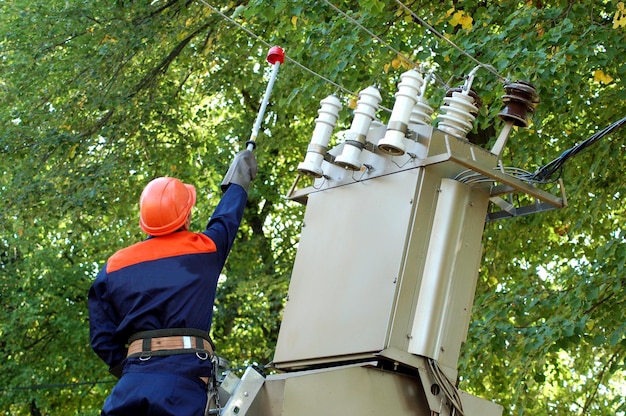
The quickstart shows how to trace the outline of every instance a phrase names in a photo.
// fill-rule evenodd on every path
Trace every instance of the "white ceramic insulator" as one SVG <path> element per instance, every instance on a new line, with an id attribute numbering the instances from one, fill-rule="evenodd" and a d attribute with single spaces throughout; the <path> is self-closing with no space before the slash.
<path id="1" fill-rule="evenodd" d="M 451 97 L 444 97 L 444 105 L 440 107 L 440 111 L 438 128 L 441 130 L 459 137 L 465 138 L 466 134 L 473 128 L 473 122 L 476 118 L 472 113 L 478 111 L 474 104 L 474 99 L 470 96 L 466 94 L 458 92 L 453 92 Z"/>
<path id="2" fill-rule="evenodd" d="M 362 146 L 351 144 L 350 141 L 357 142 L 364 146 L 369 128 L 376 115 L 380 102 L 382 98 L 378 89 L 374 87 L 368 87 L 360 92 L 356 107 L 354 113 L 354 117 L 350 129 L 345 135 L 345 139 L 348 140 L 344 145 L 342 152 L 335 160 L 338 165 L 354 170 L 361 169 L 360 155 L 362 150 Z"/>
<path id="3" fill-rule="evenodd" d="M 407 127 L 413 108 L 417 102 L 423 82 L 422 78 L 418 72 L 414 70 L 409 70 L 401 75 L 401 81 L 397 92 L 395 95 L 396 100 L 388 124 L 388 129 L 384 138 L 379 141 L 378 148 L 383 152 L 394 155 L 400 155 L 404 153 L 404 139 L 407 132 L 399 127 L 402 126 Z"/>
<path id="4" fill-rule="evenodd" d="M 428 102 L 423 96 L 419 96 L 415 105 L 413 108 L 409 121 L 409 124 L 428 125 L 432 125 L 432 115 L 434 112 L 434 108 L 430 107 Z"/>
<path id="5" fill-rule="evenodd" d="M 311 143 L 326 147 L 328 144 L 337 120 L 342 106 L 340 101 L 336 96 L 332 95 L 327 97 L 320 102 L 321 106 L 318 112 L 318 117 L 315 121 L 316 125 L 312 136 Z"/>
<path id="6" fill-rule="evenodd" d="M 379 107 L 379 104 L 382 98 L 378 89 L 372 86 L 371 86 L 359 92 L 359 100 L 357 101 L 357 105 L 354 112 L 354 117 L 349 131 L 360 136 L 365 136 L 369 129 L 370 124 L 376 117 L 376 113 Z"/>
<path id="7" fill-rule="evenodd" d="M 417 71 L 413 70 L 409 70 L 401 75 L 401 81 L 399 84 L 398 90 L 394 97 L 396 98 L 389 123 L 398 122 L 408 124 L 409 119 L 414 106 L 417 102 L 421 87 L 423 83 L 423 79 Z"/>
<path id="8" fill-rule="evenodd" d="M 298 171 L 316 177 L 321 177 L 323 174 L 321 167 L 326 151 L 330 139 L 341 109 L 341 103 L 336 96 L 332 95 L 327 97 L 320 102 L 321 106 L 318 112 L 318 117 L 315 121 L 316 125 L 312 135 L 311 142 L 304 161 L 298 165 Z"/>

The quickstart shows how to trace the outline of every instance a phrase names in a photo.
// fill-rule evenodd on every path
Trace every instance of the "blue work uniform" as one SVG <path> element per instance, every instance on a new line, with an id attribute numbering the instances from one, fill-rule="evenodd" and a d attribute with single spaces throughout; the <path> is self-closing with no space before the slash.
<path id="1" fill-rule="evenodd" d="M 203 415 L 207 399 L 207 385 L 199 378 L 210 376 L 212 369 L 211 360 L 196 353 L 149 357 L 146 361 L 139 358 L 126 358 L 128 338 L 141 331 L 177 328 L 189 328 L 210 331 L 217 282 L 239 228 L 247 198 L 245 189 L 236 184 L 231 184 L 224 194 L 203 232 L 178 231 L 164 236 L 152 237 L 119 251 L 110 257 L 91 287 L 88 298 L 91 344 L 95 352 L 112 368 L 123 363 L 122 376 L 105 402 L 102 415 Z"/>

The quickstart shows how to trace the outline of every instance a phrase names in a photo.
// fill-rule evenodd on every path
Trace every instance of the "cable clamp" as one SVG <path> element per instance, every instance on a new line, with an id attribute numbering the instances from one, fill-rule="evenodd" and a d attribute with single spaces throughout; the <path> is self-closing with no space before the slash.
<path id="1" fill-rule="evenodd" d="M 399 131 L 406 135 L 406 134 L 408 130 L 408 126 L 406 123 L 399 121 L 390 121 L 387 126 L 387 130 L 392 130 Z"/>
<path id="2" fill-rule="evenodd" d="M 327 152 L 328 148 L 325 146 L 320 145 L 315 143 L 310 143 L 307 148 L 307 152 L 312 152 L 320 154 L 324 154 Z"/>

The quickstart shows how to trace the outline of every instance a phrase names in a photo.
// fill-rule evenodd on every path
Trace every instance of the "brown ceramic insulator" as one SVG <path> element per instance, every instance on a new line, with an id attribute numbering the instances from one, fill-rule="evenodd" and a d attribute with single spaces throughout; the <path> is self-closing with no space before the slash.
<path id="1" fill-rule="evenodd" d="M 477 116 L 483 104 L 482 100 L 478 95 L 475 90 L 470 88 L 468 95 L 474 99 L 474 106 L 476 107 L 476 111 L 471 113 L 475 116 Z M 465 90 L 461 87 L 454 87 L 456 88 L 451 88 L 447 90 L 446 95 L 446 97 L 452 97 L 452 96 L 454 92 L 463 93 Z"/>
<path id="2" fill-rule="evenodd" d="M 513 122 L 514 126 L 524 127 L 528 127 L 527 112 L 533 113 L 540 101 L 535 89 L 533 85 L 524 81 L 518 81 L 504 85 L 506 95 L 502 96 L 502 100 L 505 106 L 498 116 L 506 122 Z"/>

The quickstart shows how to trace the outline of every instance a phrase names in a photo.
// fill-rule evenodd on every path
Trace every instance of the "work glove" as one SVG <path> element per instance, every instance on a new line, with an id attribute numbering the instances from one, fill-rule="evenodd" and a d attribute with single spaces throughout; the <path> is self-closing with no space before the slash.
<path id="1" fill-rule="evenodd" d="M 227 172 L 221 184 L 222 193 L 226 191 L 230 185 L 234 183 L 242 186 L 247 194 L 250 183 L 255 177 L 257 172 L 257 163 L 254 154 L 251 150 L 244 150 L 236 155 Z"/>

